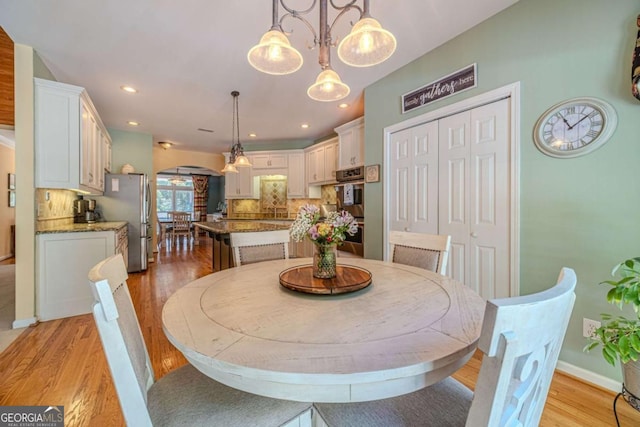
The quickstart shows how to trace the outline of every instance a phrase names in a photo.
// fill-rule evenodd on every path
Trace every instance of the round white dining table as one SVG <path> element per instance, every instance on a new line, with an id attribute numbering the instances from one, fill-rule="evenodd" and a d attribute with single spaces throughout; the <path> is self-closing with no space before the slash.
<path id="1" fill-rule="evenodd" d="M 231 387 L 263 396 L 306 402 L 351 402 L 375 400 L 405 394 L 430 385 L 450 375 L 467 362 L 475 350 L 480 334 L 485 302 L 479 295 L 457 281 L 423 269 L 383 261 L 349 258 L 339 259 L 339 264 L 348 264 L 368 270 L 372 275 L 372 284 L 356 292 L 334 295 L 305 294 L 284 288 L 279 282 L 279 274 L 288 268 L 311 263 L 311 259 L 290 259 L 256 263 L 217 272 L 191 282 L 172 295 L 164 305 L 162 315 L 163 328 L 170 342 L 180 350 L 189 362 L 206 375 Z"/>

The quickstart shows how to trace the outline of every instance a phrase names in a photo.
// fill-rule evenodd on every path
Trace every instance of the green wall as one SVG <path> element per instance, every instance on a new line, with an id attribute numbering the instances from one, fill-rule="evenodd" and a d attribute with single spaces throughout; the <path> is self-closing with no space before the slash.
<path id="1" fill-rule="evenodd" d="M 521 294 L 530 294 L 553 285 L 561 266 L 575 268 L 578 278 L 577 299 L 561 355 L 563 361 L 620 380 L 619 369 L 605 364 L 598 351 L 583 354 L 582 317 L 599 319 L 602 312 L 618 312 L 605 301 L 606 288 L 597 284 L 609 277 L 612 266 L 627 257 L 640 256 L 640 230 L 637 213 L 640 208 L 640 180 L 637 173 L 640 156 L 640 104 L 631 94 L 631 56 L 637 31 L 636 18 L 639 11 L 637 2 L 629 0 L 611 2 L 590 0 L 521 0 L 513 6 L 368 87 L 365 92 L 365 164 L 383 164 L 383 131 L 385 127 L 517 81 L 521 82 L 520 212 L 520 276 Z M 562 100 L 581 96 L 595 96 L 610 102 L 618 112 L 618 129 L 606 145 L 586 156 L 572 159 L 557 159 L 546 156 L 536 149 L 531 136 L 535 121 L 548 107 Z M 478 87 L 402 115 L 400 111 L 400 96 L 474 62 L 478 65 Z M 365 256 L 372 258 L 382 258 L 382 183 L 367 184 L 365 192 L 367 225 Z"/>
<path id="2" fill-rule="evenodd" d="M 125 164 L 131 164 L 137 173 L 145 173 L 153 180 L 153 140 L 152 135 L 148 134 L 124 131 L 113 129 L 107 129 L 112 139 L 112 173 L 119 173 Z"/>

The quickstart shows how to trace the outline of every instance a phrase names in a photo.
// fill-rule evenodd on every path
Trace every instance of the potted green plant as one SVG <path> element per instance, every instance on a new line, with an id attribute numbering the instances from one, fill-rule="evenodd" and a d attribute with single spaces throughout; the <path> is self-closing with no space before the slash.
<path id="1" fill-rule="evenodd" d="M 624 388 L 635 397 L 640 397 L 640 341 L 640 256 L 626 260 L 615 266 L 611 274 L 616 280 L 607 280 L 600 283 L 612 286 L 605 297 L 609 303 L 616 305 L 621 309 L 626 305 L 631 305 L 635 315 L 632 319 L 621 315 L 615 316 L 605 313 L 601 315 L 602 323 L 589 338 L 589 342 L 585 348 L 586 352 L 600 345 L 602 349 L 603 358 L 614 367 L 618 359 L 621 363 L 623 375 Z"/>

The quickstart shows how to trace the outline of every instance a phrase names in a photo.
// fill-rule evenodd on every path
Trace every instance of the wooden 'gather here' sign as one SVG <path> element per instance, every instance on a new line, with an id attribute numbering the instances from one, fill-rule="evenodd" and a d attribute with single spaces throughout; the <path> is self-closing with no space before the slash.
<path id="1" fill-rule="evenodd" d="M 417 89 L 402 96 L 402 114 L 423 106 L 429 103 L 475 87 L 477 84 L 477 74 L 476 65 L 475 63 Z"/>

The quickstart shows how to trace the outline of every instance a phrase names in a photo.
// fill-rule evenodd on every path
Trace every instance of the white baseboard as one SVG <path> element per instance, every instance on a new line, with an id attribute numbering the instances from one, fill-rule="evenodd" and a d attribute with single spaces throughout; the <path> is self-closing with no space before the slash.
<path id="1" fill-rule="evenodd" d="M 37 318 L 35 317 L 31 317 L 33 318 L 21 319 L 16 319 L 13 323 L 12 325 L 13 329 L 23 328 L 37 323 Z"/>
<path id="2" fill-rule="evenodd" d="M 612 391 L 612 392 L 619 393 L 622 389 L 622 383 L 604 376 L 568 363 L 563 361 L 559 360 L 556 367 L 556 370 L 569 374 L 582 380 Z"/>

